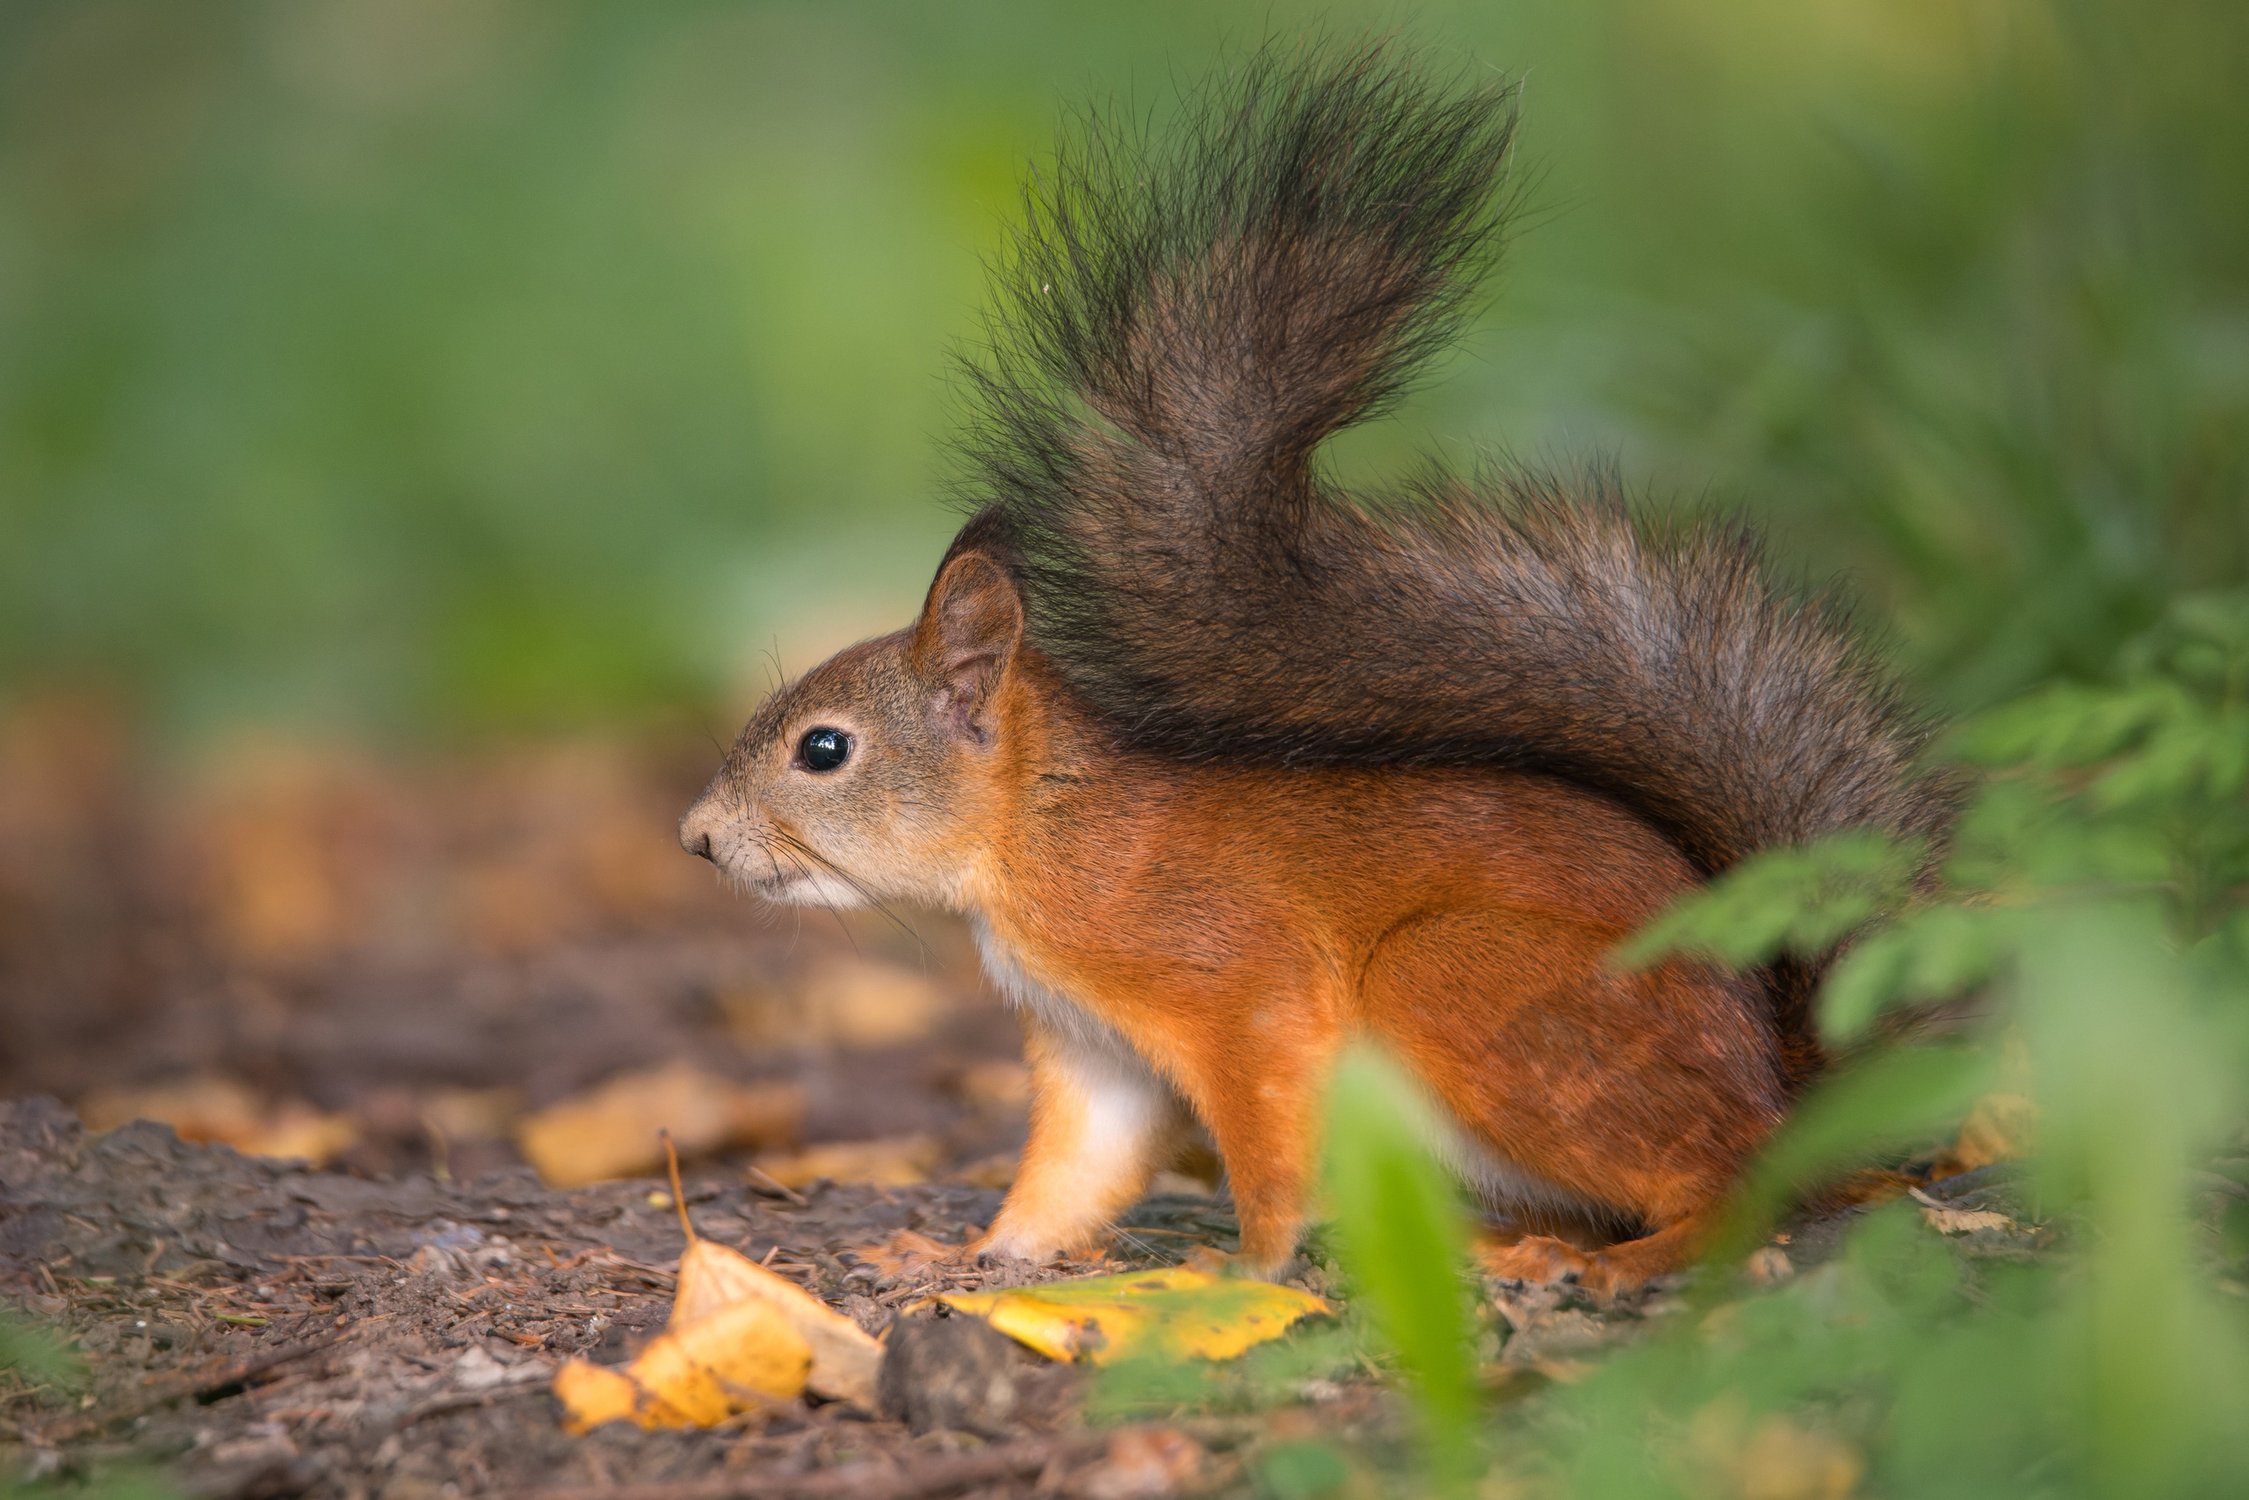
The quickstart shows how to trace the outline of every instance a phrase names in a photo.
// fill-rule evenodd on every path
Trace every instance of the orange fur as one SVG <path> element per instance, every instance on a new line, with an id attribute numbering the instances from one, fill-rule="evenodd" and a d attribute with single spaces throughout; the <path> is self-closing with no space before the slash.
<path id="1" fill-rule="evenodd" d="M 863 893 L 941 903 L 978 922 L 993 971 L 1024 1009 L 1036 1090 L 1029 1143 L 1013 1190 L 979 1250 L 1042 1257 L 1093 1242 L 1138 1196 L 1197 1121 L 1220 1150 L 1241 1219 L 1243 1261 L 1268 1270 L 1292 1255 L 1312 1191 L 1324 1081 L 1342 1046 L 1360 1036 L 1383 1043 L 1420 1079 L 1457 1133 L 1441 1146 L 1496 1208 L 1524 1206 L 1646 1235 L 1592 1256 L 1553 1240 L 1526 1241 L 1497 1264 L 1518 1274 L 1570 1271 L 1621 1287 L 1679 1264 L 1743 1163 L 1783 1115 L 1787 1097 L 1778 1043 L 1755 983 L 1683 959 L 1628 973 L 1606 961 L 1612 945 L 1699 878 L 1676 846 L 1613 801 L 1546 775 L 1491 770 L 1188 765 L 1121 747 L 1022 634 L 1006 576 L 972 553 L 947 564 L 917 627 L 835 657 L 766 705 L 682 829 L 688 845 L 757 881 L 760 850 L 803 849 Z M 812 775 L 788 753 L 809 725 L 848 724 L 861 748 L 842 771 Z M 772 859 L 768 894 L 833 903 L 837 885 L 788 877 Z"/>
<path id="2" fill-rule="evenodd" d="M 1495 1269 L 1623 1288 L 1691 1256 L 1726 1189 L 1823 1061 L 1812 1003 L 1826 953 L 1788 957 L 1746 977 L 1683 960 L 1622 973 L 1610 949 L 1672 899 L 1757 853 L 1859 828 L 1940 844 L 1954 792 L 1914 767 L 1926 731 L 1878 663 L 1821 603 L 1773 586 L 1740 527 L 1643 524 L 1616 485 L 1497 470 L 1476 483 L 1439 477 L 1369 500 L 1340 491 L 1317 460 L 1326 438 L 1388 405 L 1448 335 L 1501 235 L 1512 93 L 1486 79 L 1449 86 L 1378 46 L 1261 54 L 1188 103 L 1177 140 L 1148 140 L 1129 121 L 1093 119 L 1028 190 L 1028 218 L 1001 259 L 990 354 L 968 372 L 976 410 L 960 445 L 980 508 L 956 536 L 915 626 L 839 654 L 761 705 L 681 829 L 684 844 L 775 901 L 921 901 L 971 918 L 993 973 L 1025 1013 L 1037 1097 L 1021 1175 L 979 1249 L 1035 1257 L 1085 1244 L 1122 1213 L 1192 1123 L 1214 1138 L 1240 1209 L 1243 1259 L 1267 1269 L 1290 1256 L 1308 1209 L 1325 1080 L 1341 1048 L 1361 1036 L 1389 1047 L 1424 1085 L 1444 1126 L 1438 1148 L 1490 1203 L 1535 1226 L 1624 1237 L 1603 1250 L 1539 1235 L 1495 1253 Z"/>
<path id="3" fill-rule="evenodd" d="M 1606 965 L 1607 949 L 1696 879 L 1686 860 L 1647 827 L 1600 798 L 1547 778 L 1512 773 L 1225 770 L 1102 753 L 1098 735 L 1055 710 L 1059 685 L 1026 671 L 1004 708 L 1018 760 L 995 778 L 991 833 L 971 863 L 970 902 L 1016 965 L 1114 1030 L 1171 1085 L 1217 1141 L 1241 1216 L 1244 1259 L 1268 1268 L 1293 1252 L 1314 1167 L 1321 1088 L 1339 1048 L 1361 1034 L 1388 1044 L 1462 1127 L 1472 1149 L 1589 1210 L 1639 1222 L 1658 1237 L 1616 1264 L 1642 1279 L 1672 1266 L 1786 1104 L 1775 1042 L 1749 985 L 1684 961 L 1629 975 Z M 1081 1240 L 1121 1205 L 1085 1190 L 1119 1166 L 1075 1155 L 1069 1132 L 1037 1128 L 1002 1223 L 1042 1226 L 1056 1244 Z M 1041 1068 L 1042 1089 L 1067 1084 Z"/>

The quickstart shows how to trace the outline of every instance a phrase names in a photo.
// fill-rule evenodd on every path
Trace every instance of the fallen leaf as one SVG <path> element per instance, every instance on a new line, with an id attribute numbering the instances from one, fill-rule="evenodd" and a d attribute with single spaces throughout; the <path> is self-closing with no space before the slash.
<path id="1" fill-rule="evenodd" d="M 645 1405 L 652 1412 L 656 1404 L 623 1369 L 593 1364 L 582 1358 L 572 1357 L 557 1370 L 552 1389 L 565 1408 L 564 1430 L 579 1435 L 611 1421 L 626 1420 L 640 1421 Z"/>
<path id="2" fill-rule="evenodd" d="M 2014 1220 L 2007 1214 L 1991 1210 L 1962 1209 L 1947 1205 L 1916 1189 L 1909 1194 L 1919 1206 L 1923 1221 L 1942 1234 L 1953 1235 L 1989 1230 L 2008 1230 L 2017 1227 Z"/>
<path id="3" fill-rule="evenodd" d="M 863 959 L 835 958 L 819 964 L 799 982 L 787 986 L 759 984 L 730 987 L 719 992 L 718 1003 L 732 1033 L 746 1045 L 753 1047 L 889 1047 L 922 1039 L 935 1031 L 949 1008 L 946 992 L 928 976 L 899 966 Z"/>
<path id="4" fill-rule="evenodd" d="M 262 1128 L 251 1133 L 246 1139 L 231 1143 L 246 1154 L 286 1160 L 302 1160 L 315 1167 L 325 1164 L 358 1142 L 359 1129 L 350 1116 L 324 1113 L 292 1100 L 277 1106 Z"/>
<path id="5" fill-rule="evenodd" d="M 851 1322 L 786 1280 L 731 1249 L 702 1240 L 686 1210 L 675 1147 L 667 1136 L 659 1138 L 671 1179 L 671 1194 L 687 1243 L 680 1264 L 674 1303 L 666 1328 L 623 1369 L 595 1366 L 580 1358 L 569 1361 L 556 1373 L 553 1389 L 566 1408 L 565 1430 L 580 1434 L 609 1421 L 630 1421 L 646 1429 L 708 1427 L 763 1404 L 796 1399 L 806 1390 L 875 1411 L 880 1345 Z"/>
<path id="6" fill-rule="evenodd" d="M 270 1105 L 245 1086 L 227 1079 L 205 1076 L 145 1087 L 100 1089 L 85 1096 L 78 1110 L 89 1129 L 102 1132 L 141 1118 L 169 1125 L 184 1141 L 225 1143 L 246 1155 L 301 1160 L 321 1166 L 357 1142 L 358 1126 L 349 1116 L 323 1113 L 300 1101 L 286 1100 Z"/>
<path id="7" fill-rule="evenodd" d="M 518 1123 L 517 1142 L 546 1184 L 573 1187 L 652 1171 L 663 1163 L 657 1132 L 668 1128 L 682 1149 L 693 1155 L 731 1146 L 771 1144 L 794 1137 L 805 1105 L 801 1088 L 784 1084 L 744 1084 L 718 1077 L 683 1062 L 615 1077 L 589 1093 L 532 1114 Z"/>
<path id="8" fill-rule="evenodd" d="M 811 1359 L 806 1385 L 825 1399 L 849 1402 L 872 1414 L 876 1407 L 876 1381 L 882 1346 L 855 1323 L 792 1282 L 734 1250 L 702 1239 L 695 1231 L 681 1195 L 675 1158 L 672 1162 L 673 1197 L 688 1244 L 681 1259 L 669 1328 L 679 1330 L 732 1306 L 757 1302 L 779 1316 L 806 1343 Z"/>
<path id="9" fill-rule="evenodd" d="M 608 1421 L 629 1420 L 646 1429 L 713 1426 L 739 1412 L 773 1401 L 791 1401 L 804 1391 L 812 1360 L 811 1347 L 771 1305 L 753 1300 L 727 1306 L 657 1336 L 622 1370 L 595 1366 L 574 1358 L 558 1370 L 553 1388 L 566 1407 L 565 1429 L 579 1434 Z"/>
<path id="10" fill-rule="evenodd" d="M 940 1300 L 954 1309 L 987 1319 L 994 1327 L 1050 1358 L 1104 1364 L 1126 1356 L 1152 1355 L 1169 1361 L 1230 1359 L 1254 1345 L 1279 1337 L 1304 1316 L 1332 1311 L 1322 1299 L 1294 1288 L 1240 1278 L 1224 1278 L 1184 1266 L 1157 1271 L 1056 1281 L 1030 1287 L 945 1295 Z"/>
<path id="11" fill-rule="evenodd" d="M 1018 1171 L 1019 1159 L 1015 1153 L 995 1153 L 965 1164 L 948 1174 L 947 1180 L 990 1190 L 1003 1191 L 1011 1186 Z"/>
<path id="12" fill-rule="evenodd" d="M 1032 1093 L 1029 1069 L 1019 1061 L 995 1059 L 968 1064 L 945 1080 L 948 1090 L 970 1106 L 996 1114 L 1011 1114 L 1027 1108 Z"/>
<path id="13" fill-rule="evenodd" d="M 418 1114 L 423 1127 L 453 1141 L 505 1139 L 510 1125 L 523 1113 L 523 1101 L 519 1090 L 504 1087 L 488 1088 L 449 1087 L 432 1090 L 420 1100 Z"/>
<path id="14" fill-rule="evenodd" d="M 788 1155 L 759 1158 L 758 1169 L 786 1188 L 799 1189 L 821 1179 L 889 1187 L 912 1186 L 925 1182 L 944 1154 L 935 1136 L 916 1134 L 871 1140 L 822 1144 Z"/>
<path id="15" fill-rule="evenodd" d="M 1842 1500 L 1856 1491 L 1865 1463 L 1856 1450 L 1835 1436 L 1807 1428 L 1778 1415 L 1769 1417 L 1754 1430 L 1734 1466 L 1742 1500 Z"/>
<path id="16" fill-rule="evenodd" d="M 1931 1177 L 1936 1180 L 1963 1174 L 1991 1164 L 2017 1159 L 2028 1151 L 2036 1123 L 2036 1106 L 2025 1094 L 1995 1091 L 1982 1097 L 1975 1103 L 1955 1142 L 1932 1168 Z"/>
<path id="17" fill-rule="evenodd" d="M 1687 1451 L 1708 1482 L 1695 1487 L 1752 1500 L 1843 1500 L 1855 1492 L 1864 1473 L 1864 1459 L 1852 1445 L 1829 1433 L 1774 1413 L 1753 1421 L 1748 1405 L 1737 1393 L 1727 1393 L 1696 1414 L 1687 1428 Z"/>
<path id="18" fill-rule="evenodd" d="M 213 941 L 227 954 L 253 967 L 295 965 L 348 949 L 366 936 L 375 908 L 376 873 L 389 811 L 380 776 L 356 758 L 312 745 L 252 738 L 230 748 L 221 781 L 200 798 L 188 840 L 197 869 L 197 889 Z"/>

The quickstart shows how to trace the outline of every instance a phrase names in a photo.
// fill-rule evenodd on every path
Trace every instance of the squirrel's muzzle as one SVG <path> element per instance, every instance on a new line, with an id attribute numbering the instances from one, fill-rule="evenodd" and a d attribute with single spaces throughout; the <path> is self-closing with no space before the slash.
<path id="1" fill-rule="evenodd" d="M 697 801 L 683 817 L 679 826 L 680 844 L 687 853 L 716 863 L 712 834 L 717 817 L 707 797 Z"/>

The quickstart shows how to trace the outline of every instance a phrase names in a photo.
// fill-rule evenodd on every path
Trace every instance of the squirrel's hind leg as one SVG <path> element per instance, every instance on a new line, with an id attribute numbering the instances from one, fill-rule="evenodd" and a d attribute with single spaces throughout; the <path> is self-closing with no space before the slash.
<path id="1" fill-rule="evenodd" d="M 1710 1215 L 1698 1214 L 1675 1221 L 1646 1236 L 1596 1249 L 1586 1249 L 1549 1235 L 1535 1234 L 1506 1241 L 1487 1233 L 1474 1247 L 1477 1261 L 1486 1275 L 1508 1280 L 1547 1284 L 1571 1280 L 1598 1296 L 1608 1297 L 1640 1289 L 1653 1279 L 1684 1268 L 1696 1255 L 1710 1226 Z"/>

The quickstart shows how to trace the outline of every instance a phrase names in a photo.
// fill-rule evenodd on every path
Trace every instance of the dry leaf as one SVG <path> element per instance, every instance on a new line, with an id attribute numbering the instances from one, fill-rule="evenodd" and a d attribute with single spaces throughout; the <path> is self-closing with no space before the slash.
<path id="1" fill-rule="evenodd" d="M 1922 1217 L 1929 1226 L 1944 1234 L 1953 1235 L 1989 1230 L 2007 1230 L 2018 1227 L 2009 1215 L 1997 1211 L 1956 1208 L 1945 1204 L 1916 1189 L 1909 1194 L 1919 1206 Z"/>
<path id="2" fill-rule="evenodd" d="M 1294 1288 L 1245 1279 L 1222 1278 L 1197 1269 L 1175 1267 L 1152 1272 L 1063 1280 L 1030 1287 L 948 1295 L 939 1299 L 956 1310 L 986 1318 L 994 1327 L 1050 1358 L 1107 1363 L 1124 1356 L 1150 1355 L 1176 1362 L 1191 1358 L 1224 1360 L 1281 1335 L 1304 1316 L 1331 1312 L 1324 1300 Z"/>
<path id="3" fill-rule="evenodd" d="M 804 1340 L 811 1354 L 808 1387 L 823 1398 L 848 1402 L 872 1413 L 875 1409 L 875 1382 L 882 1346 L 852 1321 L 796 1285 L 738 1252 L 695 1237 L 682 1206 L 681 1218 L 691 1240 L 682 1257 L 669 1327 L 676 1329 L 730 1306 L 752 1301 L 772 1309 Z"/>
<path id="4" fill-rule="evenodd" d="M 252 739 L 234 746 L 225 758 L 224 780 L 201 799 L 190 837 L 199 876 L 197 883 L 214 941 L 223 951 L 253 966 L 298 964 L 347 949 L 367 935 L 381 859 L 369 856 L 384 848 L 388 809 L 380 777 L 354 758 L 310 745 Z"/>
<path id="5" fill-rule="evenodd" d="M 1019 1169 L 1019 1156 L 1014 1152 L 991 1154 L 968 1163 L 947 1174 L 947 1180 L 985 1189 L 1003 1191 L 1011 1186 Z M 1163 1190 L 1152 1186 L 1151 1192 Z"/>
<path id="6" fill-rule="evenodd" d="M 558 1370 L 553 1388 L 566 1407 L 566 1430 L 579 1434 L 610 1420 L 629 1420 L 646 1429 L 713 1426 L 736 1413 L 773 1401 L 791 1401 L 803 1392 L 813 1357 L 809 1345 L 771 1305 L 751 1300 L 727 1306 L 659 1335 L 623 1370 L 598 1367 L 574 1358 Z"/>
<path id="7" fill-rule="evenodd" d="M 1689 1425 L 1686 1448 L 1698 1467 L 1713 1483 L 1697 1486 L 1749 1500 L 1843 1500 L 1855 1492 L 1864 1472 L 1864 1460 L 1855 1448 L 1834 1435 L 1801 1424 L 1781 1414 L 1768 1415 L 1752 1424 L 1748 1407 L 1738 1394 L 1728 1393 L 1698 1412 Z"/>
<path id="8" fill-rule="evenodd" d="M 523 1114 L 524 1102 L 520 1090 L 506 1087 L 483 1088 L 447 1087 L 430 1091 L 419 1101 L 418 1116 L 424 1127 L 453 1141 L 506 1139 L 511 1124 Z"/>
<path id="9" fill-rule="evenodd" d="M 2036 1123 L 2036 1107 L 2025 1094 L 1995 1091 L 1978 1099 L 1953 1146 L 1932 1169 L 1932 1177 L 1937 1180 L 1970 1172 L 1994 1163 L 2017 1159 L 2028 1151 Z"/>
<path id="10" fill-rule="evenodd" d="M 948 1090 L 975 1108 L 996 1114 L 1013 1114 L 1027 1108 L 1032 1093 L 1029 1069 L 1019 1061 L 995 1059 L 968 1064 L 946 1080 Z"/>
<path id="11" fill-rule="evenodd" d="M 671 1195 L 686 1239 L 667 1328 L 621 1371 L 571 1359 L 555 1376 L 554 1390 L 566 1407 L 566 1430 L 579 1434 L 608 1421 L 629 1420 L 644 1428 L 707 1427 L 768 1401 L 794 1399 L 807 1390 L 875 1411 L 875 1378 L 882 1347 L 858 1326 L 785 1279 L 732 1250 L 700 1239 L 687 1212 L 675 1148 L 668 1136 L 659 1138 L 671 1179 Z"/>
<path id="12" fill-rule="evenodd" d="M 934 1031 L 950 1008 L 944 990 L 928 976 L 899 966 L 862 959 L 837 958 L 820 963 L 800 982 L 791 986 L 749 985 L 722 990 L 717 999 L 731 1031 L 746 1045 L 758 1048 L 824 1046 L 861 1047 L 893 1046 L 922 1039 Z"/>
<path id="13" fill-rule="evenodd" d="M 662 1163 L 657 1132 L 668 1128 L 684 1150 L 693 1155 L 729 1146 L 769 1144 L 793 1137 L 803 1114 L 803 1091 L 792 1084 L 741 1084 L 708 1073 L 684 1062 L 613 1078 L 590 1093 L 527 1116 L 518 1126 L 518 1144 L 547 1184 L 571 1187 L 652 1171 Z"/>
<path id="14" fill-rule="evenodd" d="M 247 1155 L 302 1160 L 321 1166 L 357 1142 L 359 1129 L 349 1116 L 323 1113 L 300 1101 L 283 1101 L 270 1107 L 249 1089 L 230 1080 L 205 1076 L 145 1087 L 95 1090 L 80 1103 L 79 1113 L 90 1130 L 105 1131 L 141 1118 L 169 1125 L 184 1141 L 223 1143 Z"/>
<path id="15" fill-rule="evenodd" d="M 940 1142 L 931 1135 L 921 1133 L 866 1141 L 821 1144 L 786 1156 L 760 1157 L 758 1168 L 785 1188 L 800 1189 L 820 1179 L 888 1187 L 911 1186 L 925 1182 L 944 1155 Z"/>
<path id="16" fill-rule="evenodd" d="M 1779 1416 L 1769 1417 L 1754 1430 L 1734 1465 L 1742 1500 L 1843 1500 L 1855 1491 L 1864 1470 L 1863 1460 L 1854 1448 L 1834 1436 L 1804 1427 Z"/>

